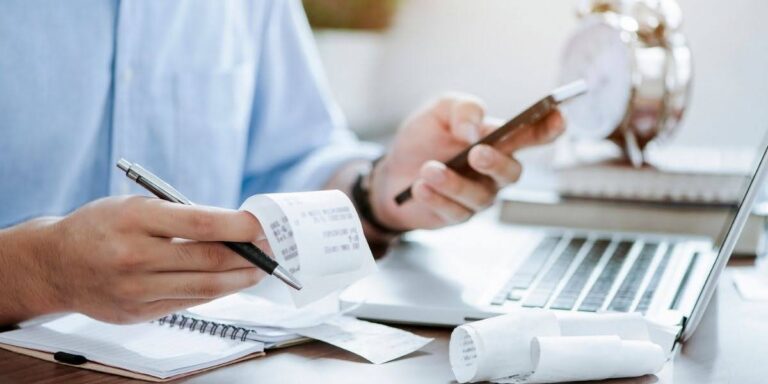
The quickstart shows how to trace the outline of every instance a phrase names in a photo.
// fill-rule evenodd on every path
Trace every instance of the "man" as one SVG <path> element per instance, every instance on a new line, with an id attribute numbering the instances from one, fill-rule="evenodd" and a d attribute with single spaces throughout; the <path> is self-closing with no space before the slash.
<path id="1" fill-rule="evenodd" d="M 250 214 L 217 207 L 235 208 L 248 196 L 258 193 L 336 188 L 349 193 L 355 183 L 368 192 L 363 203 L 371 208 L 363 214 L 367 240 L 382 244 L 400 232 L 416 228 L 434 228 L 463 221 L 490 204 L 498 188 L 517 180 L 522 168 L 510 155 L 520 148 L 550 141 L 564 129 L 559 113 L 509 139 L 500 149 L 480 145 L 470 153 L 470 165 L 488 178 L 476 182 L 462 177 L 433 159 L 445 160 L 495 127 L 484 122 L 482 105 L 470 96 L 446 96 L 419 110 L 402 124 L 390 149 L 372 166 L 382 149 L 353 139 L 329 95 L 299 0 L 203 1 L 8 0 L 0 3 L 0 236 L 0 277 L 4 291 L 0 298 L 0 324 L 9 324 L 47 313 L 76 311 L 107 322 L 128 323 L 147 320 L 249 287 L 261 280 L 263 273 L 215 241 L 252 241 L 267 248 L 260 223 Z M 120 156 L 142 164 L 156 172 L 203 207 L 180 206 L 152 198 L 124 195 L 143 192 L 113 168 Z M 393 196 L 414 180 L 414 200 L 401 207 L 394 205 Z"/>

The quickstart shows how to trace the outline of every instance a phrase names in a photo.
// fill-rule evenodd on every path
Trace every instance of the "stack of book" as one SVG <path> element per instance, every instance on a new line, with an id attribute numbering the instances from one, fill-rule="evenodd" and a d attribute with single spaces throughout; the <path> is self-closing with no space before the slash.
<path id="1" fill-rule="evenodd" d="M 502 197 L 501 221 L 525 225 L 550 226 L 619 231 L 701 235 L 716 239 L 723 234 L 743 196 L 753 165 L 754 152 L 740 149 L 725 150 L 721 149 L 682 147 L 667 147 L 650 153 L 647 165 L 641 168 L 632 168 L 609 154 L 601 156 L 599 150 L 592 150 L 589 155 L 572 154 L 567 162 L 561 159 L 555 171 L 555 185 L 545 190 L 512 188 L 504 191 Z M 767 211 L 764 204 L 758 204 L 746 225 L 734 253 L 740 255 L 757 255 L 763 252 Z"/>

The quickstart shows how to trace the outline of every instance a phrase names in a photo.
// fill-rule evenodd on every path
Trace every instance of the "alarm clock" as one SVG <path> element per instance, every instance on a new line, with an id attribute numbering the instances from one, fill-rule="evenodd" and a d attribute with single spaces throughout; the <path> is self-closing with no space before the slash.
<path id="1" fill-rule="evenodd" d="M 679 125 L 689 100 L 692 76 L 692 63 L 691 52 L 681 31 L 681 11 L 675 0 L 588 0 L 581 2 L 578 8 L 580 24 L 567 41 L 561 57 L 561 82 L 566 83 L 578 79 L 585 79 L 590 90 L 586 95 L 562 108 L 571 133 L 577 137 L 591 139 L 608 139 L 619 145 L 630 162 L 635 166 L 643 165 L 643 150 L 651 140 L 667 138 Z"/>

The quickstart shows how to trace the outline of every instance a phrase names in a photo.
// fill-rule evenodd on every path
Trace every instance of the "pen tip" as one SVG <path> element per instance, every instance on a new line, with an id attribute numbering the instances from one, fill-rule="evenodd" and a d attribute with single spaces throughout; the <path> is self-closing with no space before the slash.
<path id="1" fill-rule="evenodd" d="M 293 288 L 297 290 L 302 290 L 303 286 L 293 275 L 282 267 L 278 265 L 275 269 L 272 274 Z"/>

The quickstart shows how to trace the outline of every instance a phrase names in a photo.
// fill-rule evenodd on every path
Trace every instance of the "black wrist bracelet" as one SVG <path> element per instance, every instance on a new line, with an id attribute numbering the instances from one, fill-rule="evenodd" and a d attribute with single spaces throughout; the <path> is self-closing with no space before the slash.
<path id="1" fill-rule="evenodd" d="M 370 201 L 370 194 L 368 189 L 364 185 L 365 173 L 361 172 L 358 176 L 353 184 L 351 193 L 353 202 L 357 208 L 361 217 L 369 224 L 378 231 L 388 235 L 399 235 L 403 233 L 403 231 L 393 229 L 382 223 L 377 219 L 373 211 Z M 376 160 L 369 171 L 371 174 L 378 160 Z"/>

